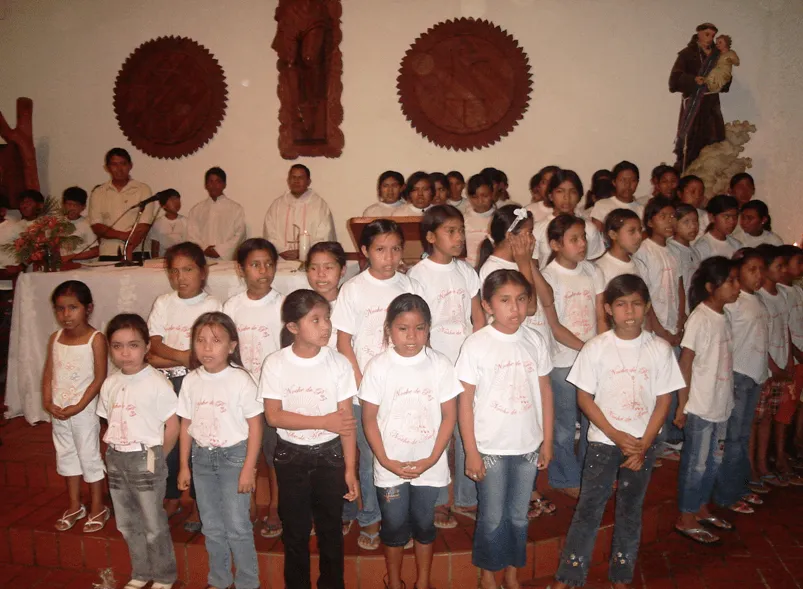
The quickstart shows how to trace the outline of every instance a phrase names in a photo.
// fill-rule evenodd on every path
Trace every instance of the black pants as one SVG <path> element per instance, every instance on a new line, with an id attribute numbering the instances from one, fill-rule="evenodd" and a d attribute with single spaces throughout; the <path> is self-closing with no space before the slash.
<path id="1" fill-rule="evenodd" d="M 177 441 L 174 447 L 165 459 L 168 471 L 165 494 L 165 499 L 172 500 L 181 498 L 182 491 L 178 489 L 178 476 L 180 468 L 180 456 L 179 441 Z M 169 378 L 177 396 L 179 394 L 184 376 Z M 195 499 L 196 495 L 193 479 L 191 476 L 190 491 L 191 498 Z M 190 458 L 190 467 L 192 466 Z"/>
<path id="2" fill-rule="evenodd" d="M 310 571 L 309 537 L 313 520 L 315 525 L 320 559 L 320 575 L 317 589 L 344 589 L 344 562 L 341 520 L 343 496 L 346 492 L 344 459 L 340 438 L 313 447 L 289 443 L 279 438 L 275 454 L 275 468 L 279 489 L 278 513 L 282 523 L 285 554 L 284 567 L 285 585 L 286 589 L 311 589 Z"/>

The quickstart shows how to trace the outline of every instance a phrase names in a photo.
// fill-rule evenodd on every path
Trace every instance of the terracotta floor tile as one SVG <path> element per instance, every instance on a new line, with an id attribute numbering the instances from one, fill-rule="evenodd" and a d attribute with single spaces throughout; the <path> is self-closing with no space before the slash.
<path id="1" fill-rule="evenodd" d="M 11 550 L 11 559 L 15 564 L 26 565 L 34 565 L 34 553 L 33 534 L 30 529 L 11 529 L 9 532 L 9 538 Z"/>
<path id="2" fill-rule="evenodd" d="M 55 532 L 45 532 L 33 531 L 35 561 L 37 566 L 56 568 L 60 565 L 59 559 L 58 544 Z"/>
<path id="3" fill-rule="evenodd" d="M 61 567 L 69 569 L 84 569 L 82 537 L 68 532 L 67 532 L 57 534 Z"/>

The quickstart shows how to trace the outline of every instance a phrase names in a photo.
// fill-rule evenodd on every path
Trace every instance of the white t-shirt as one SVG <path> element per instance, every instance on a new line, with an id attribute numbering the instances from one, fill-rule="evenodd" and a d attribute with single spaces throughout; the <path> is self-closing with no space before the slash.
<path id="1" fill-rule="evenodd" d="M 548 375 L 553 367 L 549 357 L 549 350 L 543 338 L 533 330 L 521 328 L 514 334 L 504 334 L 489 324 L 467 338 L 456 364 L 457 376 L 463 382 L 476 387 L 473 402 L 475 437 L 479 452 L 488 455 L 522 455 L 537 451 L 543 440 L 543 427 L 541 395 L 539 377 Z"/>
<path id="2" fill-rule="evenodd" d="M 533 232 L 535 240 L 535 248 L 533 254 L 533 258 L 539 260 L 539 268 L 545 268 L 552 252 L 547 237 L 547 229 L 550 222 L 556 217 L 551 212 L 548 217 L 540 222 L 534 225 Z M 585 222 L 585 232 L 587 243 L 586 260 L 594 260 L 605 254 L 605 245 L 601 235 L 595 225 L 591 222 Z"/>
<path id="3" fill-rule="evenodd" d="M 608 252 L 593 262 L 602 274 L 603 280 L 607 288 L 611 280 L 623 274 L 631 274 L 640 276 L 637 266 L 632 259 L 628 262 L 624 262 L 615 257 Z"/>
<path id="4" fill-rule="evenodd" d="M 644 206 L 636 201 L 626 203 L 620 200 L 615 195 L 597 201 L 591 211 L 591 218 L 595 219 L 604 224 L 605 219 L 610 212 L 617 209 L 628 209 L 636 213 L 640 219 L 643 219 Z"/>
<path id="5" fill-rule="evenodd" d="M 759 296 L 767 309 L 769 316 L 769 355 L 780 369 L 785 369 L 788 363 L 790 339 L 789 334 L 789 309 L 787 305 L 786 295 L 782 289 L 778 289 L 778 295 L 773 295 L 763 288 L 758 291 Z"/>
<path id="6" fill-rule="evenodd" d="M 564 267 L 554 260 L 541 273 L 553 288 L 556 312 L 560 323 L 585 343 L 597 334 L 596 305 L 596 296 L 604 292 L 606 286 L 601 271 L 588 261 L 580 262 L 573 270 Z M 556 341 L 556 352 L 553 357 L 554 367 L 567 367 L 572 365 L 577 356 L 578 352 Z"/>
<path id="7" fill-rule="evenodd" d="M 552 358 L 555 352 L 557 345 L 545 314 L 542 302 L 536 295 L 537 301 L 536 314 L 526 317 L 523 325 L 538 332 L 544 339 L 548 348 L 549 357 Z M 518 265 L 514 262 L 505 260 L 496 256 L 491 255 L 486 261 L 480 269 L 479 274 L 481 286 L 490 274 L 499 269 L 518 270 Z"/>
<path id="8" fill-rule="evenodd" d="M 470 202 L 468 198 L 464 196 L 458 201 L 454 201 L 448 198 L 445 204 L 453 206 L 459 210 L 465 215 L 466 211 L 470 208 Z"/>
<path id="9" fill-rule="evenodd" d="M 362 401 L 378 406 L 377 421 L 384 448 L 389 459 L 405 462 L 428 458 L 432 453 L 442 420 L 441 404 L 454 398 L 463 391 L 452 363 L 447 357 L 430 348 L 425 347 L 415 357 L 402 357 L 391 348 L 373 358 L 366 368 L 359 395 Z M 414 486 L 445 487 L 450 481 L 447 453 L 443 452 L 434 466 L 424 472 L 417 478 L 407 481 L 387 470 L 374 457 L 374 485 L 381 488 L 392 487 L 408 482 Z"/>
<path id="10" fill-rule="evenodd" d="M 223 306 L 223 312 L 230 316 L 236 325 L 240 342 L 240 353 L 244 366 L 255 379 L 259 379 L 263 361 L 270 354 L 280 349 L 280 335 L 282 327 L 281 314 L 281 307 L 285 297 L 273 288 L 266 296 L 258 300 L 253 300 L 248 297 L 247 292 L 242 292 L 228 299 Z"/>
<path id="11" fill-rule="evenodd" d="M 376 202 L 365 209 L 362 216 L 365 217 L 383 217 L 385 218 L 394 216 L 395 212 L 406 202 L 401 198 L 394 203 L 389 204 L 381 202 Z"/>
<path id="12" fill-rule="evenodd" d="M 730 235 L 726 236 L 726 240 L 721 241 L 713 237 L 710 232 L 705 234 L 693 243 L 692 248 L 697 252 L 701 262 L 706 259 L 716 256 L 723 256 L 731 260 L 734 253 L 743 246 L 742 244 Z"/>
<path id="13" fill-rule="evenodd" d="M 745 247 L 756 247 L 762 244 L 768 244 L 778 246 L 783 245 L 783 241 L 778 235 L 771 231 L 763 230 L 761 234 L 757 236 L 751 235 L 743 231 L 741 227 L 737 226 L 733 233 L 733 237 L 741 243 Z"/>
<path id="14" fill-rule="evenodd" d="M 799 350 L 803 350 L 803 289 L 800 285 L 788 286 L 778 284 L 778 288 L 786 294 L 789 311 L 789 327 L 791 334 L 792 344 Z"/>
<path id="15" fill-rule="evenodd" d="M 190 339 L 192 327 L 196 319 L 205 312 L 222 311 L 222 305 L 216 298 L 203 292 L 193 298 L 181 299 L 176 291 L 161 295 L 154 301 L 152 309 L 148 319 L 148 328 L 151 336 L 161 336 L 165 345 L 176 350 L 185 351 L 190 349 L 191 343 Z"/>
<path id="16" fill-rule="evenodd" d="M 310 246 L 323 241 L 336 241 L 336 235 L 332 213 L 325 200 L 309 188 L 302 196 L 296 197 L 289 191 L 276 199 L 269 207 L 264 221 L 263 236 L 275 245 L 279 253 L 298 248 L 298 244 L 291 243 L 302 233 L 306 230 L 310 236 Z"/>
<path id="17" fill-rule="evenodd" d="M 365 270 L 344 284 L 338 296 L 338 303 L 333 312 L 332 319 L 333 328 L 351 335 L 353 347 L 360 371 L 364 371 L 366 365 L 371 358 L 384 350 L 384 325 L 387 309 L 392 300 L 404 293 L 424 294 L 420 283 L 397 271 L 391 279 L 380 280 L 372 276 L 369 270 Z"/>
<path id="18" fill-rule="evenodd" d="M 179 214 L 175 219 L 169 219 L 165 216 L 163 211 L 160 211 L 150 230 L 149 236 L 151 240 L 159 243 L 159 256 L 163 257 L 168 248 L 179 243 L 187 241 L 188 237 L 188 218 Z"/>
<path id="19" fill-rule="evenodd" d="M 477 213 L 469 206 L 464 213 L 464 220 L 466 240 L 466 260 L 472 267 L 476 267 L 479 260 L 479 252 L 481 244 L 489 236 L 490 223 L 494 213 L 493 207 L 484 213 Z"/>
<path id="20" fill-rule="evenodd" d="M 86 248 L 92 249 L 88 247 L 96 241 L 96 237 L 91 228 L 89 221 L 86 217 L 82 216 L 71 222 L 75 228 L 72 235 L 80 238 L 82 240 L 76 246 L 69 251 L 62 246 L 61 250 L 62 255 L 67 254 L 77 254 Z M 93 261 L 91 259 L 82 260 L 84 263 Z"/>
<path id="21" fill-rule="evenodd" d="M 735 303 L 725 305 L 725 312 L 731 326 L 733 338 L 733 359 L 734 371 L 749 377 L 759 384 L 763 383 L 768 377 L 769 324 L 770 320 L 768 311 L 758 295 L 741 291 Z"/>
<path id="22" fill-rule="evenodd" d="M 165 423 L 177 410 L 178 401 L 170 381 L 150 365 L 146 365 L 140 372 L 132 375 L 126 375 L 119 371 L 112 372 L 106 379 L 101 387 L 96 413 L 108 421 L 108 427 L 102 441 L 120 449 L 133 444 L 142 444 L 148 447 L 163 445 Z"/>
<path id="23" fill-rule="evenodd" d="M 472 298 L 479 295 L 481 285 L 476 271 L 463 260 L 454 259 L 448 264 L 439 264 L 428 258 L 421 261 L 408 271 L 408 276 L 418 282 L 423 290 L 422 296 L 429 306 L 432 316 L 432 323 L 430 333 L 432 347 L 448 357 L 453 364 L 456 362 L 459 351 L 466 337 L 472 333 L 471 309 Z"/>
<path id="24" fill-rule="evenodd" d="M 671 252 L 667 246 L 661 246 L 651 239 L 645 239 L 638 250 L 632 257 L 639 270 L 639 274 L 644 280 L 648 287 L 653 308 L 656 316 L 664 329 L 673 334 L 677 333 L 680 304 L 680 294 L 679 287 L 681 274 L 679 261 Z"/>
<path id="25" fill-rule="evenodd" d="M 301 358 L 293 352 L 291 345 L 268 356 L 265 361 L 259 383 L 259 394 L 262 398 L 282 401 L 282 410 L 307 416 L 323 416 L 337 411 L 339 402 L 356 397 L 357 393 L 353 369 L 346 357 L 329 347 L 323 347 L 314 358 Z M 289 430 L 277 428 L 278 437 L 288 442 L 305 446 L 322 444 L 337 438 L 338 434 L 323 430 Z"/>
<path id="26" fill-rule="evenodd" d="M 392 214 L 393 217 L 418 216 L 423 216 L 426 211 L 429 207 L 422 209 L 416 207 L 409 202 L 405 202 L 405 203 L 395 209 L 395 210 Z"/>
<path id="27" fill-rule="evenodd" d="M 537 202 L 528 204 L 525 208 L 532 213 L 533 217 L 534 223 L 537 224 L 551 216 L 552 212 L 552 208 L 547 206 L 543 200 Z"/>
<path id="28" fill-rule="evenodd" d="M 210 246 L 214 246 L 221 260 L 233 260 L 237 249 L 246 237 L 246 227 L 244 210 L 242 206 L 225 195 L 221 195 L 215 201 L 210 197 L 205 198 L 191 209 L 188 218 L 188 240 L 197 244 L 204 250 Z"/>
<path id="29" fill-rule="evenodd" d="M 690 300 L 688 295 L 691 284 L 692 277 L 698 268 L 701 262 L 698 252 L 692 247 L 685 246 L 670 238 L 667 242 L 667 247 L 670 253 L 674 256 L 678 263 L 681 277 L 683 282 L 683 288 L 686 295 L 685 304 L 687 315 L 690 311 Z"/>
<path id="30" fill-rule="evenodd" d="M 204 366 L 192 371 L 183 379 L 178 402 L 178 416 L 191 420 L 188 432 L 198 445 L 205 448 L 218 447 L 229 447 L 248 438 L 249 430 L 247 419 L 263 413 L 263 404 L 258 397 L 256 383 L 246 370 L 229 366 L 217 373 L 208 373 Z"/>
<path id="31" fill-rule="evenodd" d="M 700 303 L 692 312 L 686 324 L 681 346 L 694 352 L 689 397 L 683 413 L 690 413 L 711 422 L 720 423 L 728 420 L 734 405 L 732 335 L 726 316 L 713 310 L 704 303 Z"/>
<path id="32" fill-rule="evenodd" d="M 638 438 L 643 436 L 655 407 L 656 397 L 683 388 L 685 384 L 672 348 L 662 339 L 644 331 L 635 339 L 623 340 L 617 337 L 612 329 L 593 338 L 582 348 L 567 378 L 576 387 L 594 396 L 594 401 L 611 425 L 615 428 Z M 588 433 L 588 441 L 615 445 L 596 425 L 591 422 Z"/>

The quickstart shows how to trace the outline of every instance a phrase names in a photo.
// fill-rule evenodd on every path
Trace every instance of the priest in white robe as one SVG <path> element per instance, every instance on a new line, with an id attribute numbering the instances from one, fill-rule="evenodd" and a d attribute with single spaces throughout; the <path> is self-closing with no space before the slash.
<path id="1" fill-rule="evenodd" d="M 310 246 L 323 241 L 336 241 L 336 235 L 332 213 L 326 202 L 314 191 L 309 188 L 311 181 L 309 168 L 301 164 L 295 164 L 290 169 L 287 180 L 288 190 L 270 205 L 265 218 L 263 236 L 275 245 L 282 258 L 289 260 L 298 260 L 299 236 L 306 231 L 310 236 Z"/>
<path id="2" fill-rule="evenodd" d="M 205 189 L 210 197 L 192 207 L 188 219 L 188 239 L 201 247 L 208 259 L 233 260 L 237 249 L 246 237 L 246 227 L 244 211 L 241 205 L 227 197 L 224 193 L 226 186 L 226 174 L 220 167 L 212 167 L 205 173 Z"/>

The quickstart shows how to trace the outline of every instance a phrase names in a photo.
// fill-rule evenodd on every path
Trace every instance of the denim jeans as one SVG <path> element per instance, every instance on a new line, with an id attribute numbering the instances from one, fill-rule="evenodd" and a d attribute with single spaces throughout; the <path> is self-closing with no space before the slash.
<path id="1" fill-rule="evenodd" d="M 703 505 L 710 503 L 713 487 L 722 461 L 724 444 L 728 422 L 711 422 L 689 413 L 684 428 L 685 438 L 681 454 L 678 479 L 678 494 L 679 510 L 683 513 L 697 513 Z"/>
<path id="2" fill-rule="evenodd" d="M 259 587 L 258 568 L 252 525 L 250 519 L 250 493 L 238 493 L 239 479 L 246 457 L 247 441 L 243 441 L 232 446 L 216 448 L 205 448 L 192 443 L 193 471 L 197 492 L 197 502 L 202 521 L 202 529 L 208 554 L 209 565 L 208 584 L 217 587 L 229 587 L 234 581 L 238 589 L 255 589 Z M 236 577 L 232 578 L 232 554 L 236 570 Z"/>
<path id="3" fill-rule="evenodd" d="M 735 404 L 727 425 L 727 432 L 725 440 L 724 454 L 714 488 L 713 500 L 719 505 L 726 507 L 732 505 L 749 493 L 747 483 L 750 479 L 749 443 L 755 410 L 761 393 L 761 385 L 748 376 L 734 372 L 734 396 Z"/>
<path id="4" fill-rule="evenodd" d="M 520 568 L 526 565 L 526 549 L 528 526 L 527 516 L 530 498 L 537 469 L 537 452 L 525 455 L 483 456 L 486 469 L 485 478 L 478 483 L 478 502 L 477 521 L 474 534 L 472 560 L 473 566 L 490 571 L 498 571 L 510 566 Z"/>
<path id="5" fill-rule="evenodd" d="M 631 584 L 640 542 L 643 503 L 657 452 L 656 445 L 652 446 L 647 453 L 643 467 L 638 472 L 620 466 L 626 458 L 617 446 L 599 443 L 590 443 L 583 471 L 581 492 L 562 553 L 556 579 L 571 586 L 583 586 L 590 566 L 597 532 L 614 483 L 618 479 L 615 506 L 615 525 L 609 565 L 609 578 L 612 583 Z"/>
<path id="6" fill-rule="evenodd" d="M 129 452 L 119 452 L 109 448 L 106 454 L 107 476 L 118 529 L 127 543 L 131 560 L 132 578 L 145 581 L 150 580 L 165 584 L 173 583 L 178 578 L 174 550 L 163 502 L 167 472 L 162 446 L 151 447 L 154 457 L 154 473 L 147 470 L 147 451 Z"/>
<path id="7" fill-rule="evenodd" d="M 344 457 L 340 437 L 328 442 L 312 446 L 305 446 L 278 440 L 275 455 L 275 469 L 280 490 L 278 507 L 283 529 L 282 538 L 285 552 L 284 563 L 285 588 L 290 589 L 311 589 L 309 546 L 311 526 L 314 521 L 320 558 L 319 564 L 320 574 L 317 586 L 321 589 L 344 589 L 344 569 L 343 538 L 341 530 L 342 498 L 346 491 Z"/>
<path id="8" fill-rule="evenodd" d="M 411 537 L 420 544 L 430 544 L 434 542 L 436 535 L 436 529 L 434 523 L 434 515 L 436 503 L 441 487 L 414 486 L 409 483 L 403 483 L 397 486 L 385 488 L 377 488 L 377 495 L 382 517 L 382 527 L 380 531 L 380 536 L 384 545 L 391 547 L 403 547 Z"/>
<path id="9" fill-rule="evenodd" d="M 379 508 L 373 476 L 373 464 L 374 456 L 365 436 L 362 420 L 362 407 L 355 404 L 352 408 L 357 422 L 357 443 L 359 454 L 358 471 L 362 508 L 357 513 L 357 501 L 352 502 L 352 506 L 344 506 L 343 513 L 343 521 L 349 521 L 354 519 L 354 512 L 358 523 L 362 528 L 381 521 L 381 513 Z"/>
<path id="10" fill-rule="evenodd" d="M 579 487 L 580 483 L 582 463 L 575 451 L 575 434 L 578 415 L 577 396 L 576 388 L 566 380 L 571 367 L 555 367 L 550 374 L 554 403 L 554 456 L 548 468 L 550 486 L 557 489 Z M 581 452 L 584 443 L 581 435 Z"/>
<path id="11" fill-rule="evenodd" d="M 458 507 L 467 508 L 475 507 L 477 504 L 477 484 L 465 475 L 465 453 L 462 440 L 457 423 L 454 430 L 455 448 L 454 472 L 453 481 L 454 505 Z M 448 504 L 448 486 L 441 487 L 436 505 L 439 506 Z"/>

